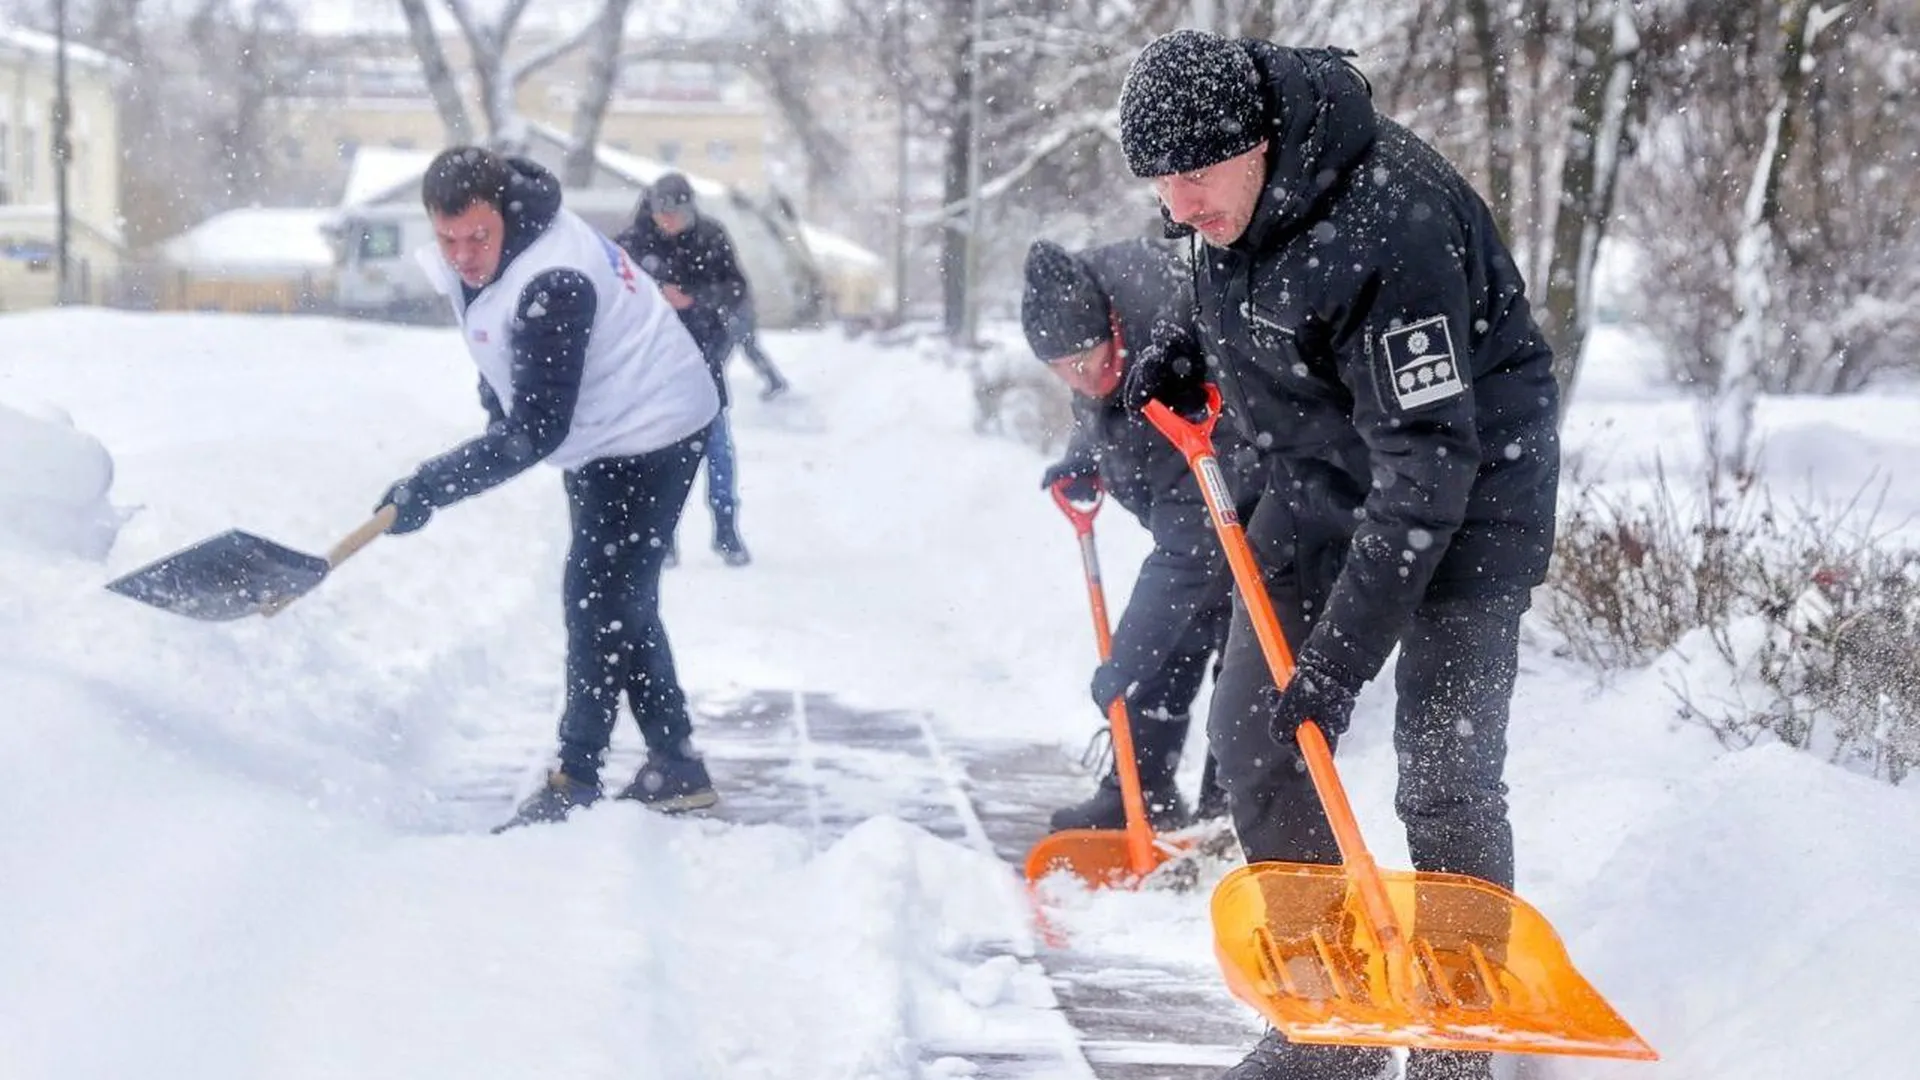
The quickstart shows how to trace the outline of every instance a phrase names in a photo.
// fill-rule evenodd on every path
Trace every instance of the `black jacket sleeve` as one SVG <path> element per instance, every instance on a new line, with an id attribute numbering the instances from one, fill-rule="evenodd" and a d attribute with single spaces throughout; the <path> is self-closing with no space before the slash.
<path id="1" fill-rule="evenodd" d="M 747 285 L 733 246 L 725 230 L 716 226 L 705 232 L 694 279 L 680 284 L 693 300 L 695 308 L 710 316 L 724 321 L 741 307 L 747 294 Z"/>
<path id="2" fill-rule="evenodd" d="M 1412 223 L 1385 236 L 1369 283 L 1348 293 L 1362 299 L 1335 320 L 1341 377 L 1354 397 L 1353 422 L 1367 449 L 1372 482 L 1324 616 L 1304 643 L 1366 680 L 1379 672 L 1463 521 L 1482 458 L 1472 376 L 1473 324 L 1461 238 L 1436 215 L 1423 226 Z M 1407 356 L 1416 332 L 1429 359 L 1447 351 L 1451 381 L 1436 379 L 1418 394 L 1396 392 L 1397 365 Z"/>
<path id="3" fill-rule="evenodd" d="M 1229 570 L 1195 483 L 1189 479 L 1190 496 L 1157 499 L 1145 517 L 1155 545 L 1145 560 L 1113 638 L 1112 666 L 1129 684 L 1149 678 L 1177 650 L 1182 648 L 1199 615 L 1223 602 L 1230 590 Z"/>
<path id="4" fill-rule="evenodd" d="M 578 397 L 597 301 L 592 284 L 578 271 L 557 268 L 536 276 L 521 293 L 511 337 L 513 404 L 500 423 L 490 424 L 486 433 L 424 463 L 416 473 L 416 488 L 436 507 L 446 506 L 501 484 L 552 453 L 568 435 Z"/>

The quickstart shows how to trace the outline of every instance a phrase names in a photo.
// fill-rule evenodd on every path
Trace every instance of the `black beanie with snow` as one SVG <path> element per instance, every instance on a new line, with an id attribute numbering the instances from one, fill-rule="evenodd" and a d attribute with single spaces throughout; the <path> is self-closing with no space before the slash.
<path id="1" fill-rule="evenodd" d="M 1253 149 L 1268 132 L 1261 74 L 1244 46 L 1217 35 L 1195 30 L 1179 30 L 1161 36 L 1146 46 L 1130 67 L 1120 95 L 1119 124 L 1122 149 L 1130 170 L 1137 177 L 1148 178 L 1203 169 Z"/>
<path id="2" fill-rule="evenodd" d="M 1104 291 L 1085 266 L 1056 243 L 1038 239 L 1030 247 L 1025 264 L 1025 281 L 1021 310 L 1023 329 L 1035 357 L 1047 363 L 1086 351 L 1112 337 L 1109 301 Z"/>

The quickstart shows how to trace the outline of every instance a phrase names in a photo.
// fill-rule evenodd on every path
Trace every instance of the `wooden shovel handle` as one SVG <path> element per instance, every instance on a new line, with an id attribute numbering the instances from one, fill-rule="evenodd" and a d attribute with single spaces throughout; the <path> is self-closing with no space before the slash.
<path id="1" fill-rule="evenodd" d="M 381 507 L 374 515 L 343 538 L 331 548 L 325 557 L 329 570 L 335 568 L 363 548 L 374 539 L 388 530 L 397 519 L 398 509 L 389 503 Z M 282 611 L 302 594 L 296 593 L 281 597 L 261 608 L 260 615 L 265 618 L 272 618 Z"/>
<path id="2" fill-rule="evenodd" d="M 387 531 L 397 519 L 398 509 L 390 503 L 381 507 L 371 518 L 344 537 L 330 549 L 325 557 L 331 568 L 337 567 L 373 540 Z"/>

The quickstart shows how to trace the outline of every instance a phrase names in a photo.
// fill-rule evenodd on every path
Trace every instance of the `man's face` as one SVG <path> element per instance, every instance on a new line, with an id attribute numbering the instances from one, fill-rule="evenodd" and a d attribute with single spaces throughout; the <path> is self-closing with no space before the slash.
<path id="1" fill-rule="evenodd" d="M 1076 393 L 1095 399 L 1105 398 L 1116 390 L 1122 378 L 1122 358 L 1110 339 L 1085 351 L 1049 362 L 1050 369 Z"/>
<path id="2" fill-rule="evenodd" d="M 1251 220 L 1265 181 L 1267 141 L 1263 140 L 1252 150 L 1203 169 L 1159 177 L 1153 180 L 1154 189 L 1173 221 L 1193 227 L 1208 244 L 1219 247 L 1231 245 L 1243 235 Z"/>
<path id="3" fill-rule="evenodd" d="M 669 211 L 657 211 L 652 214 L 653 221 L 662 232 L 669 236 L 677 236 L 688 228 L 692 221 L 692 215 L 689 211 L 682 209 Z"/>
<path id="4" fill-rule="evenodd" d="M 430 214 L 440 252 L 447 263 L 468 287 L 479 289 L 492 281 L 498 271 L 502 253 L 505 228 L 503 215 L 490 203 L 481 199 L 457 215 Z"/>

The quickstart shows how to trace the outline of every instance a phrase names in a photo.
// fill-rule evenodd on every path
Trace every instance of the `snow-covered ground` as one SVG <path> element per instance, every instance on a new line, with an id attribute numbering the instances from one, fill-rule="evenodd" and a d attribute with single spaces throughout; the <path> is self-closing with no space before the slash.
<path id="1" fill-rule="evenodd" d="M 422 534 L 379 540 L 278 619 L 206 625 L 142 608 L 99 588 L 110 577 L 232 526 L 317 552 L 364 519 L 384 486 L 479 423 L 471 370 L 452 333 L 312 319 L 134 315 L 80 310 L 0 318 L 0 404 L 52 403 L 113 454 L 113 504 L 132 512 L 105 561 L 0 542 L 0 1078 L 440 1077 L 903 1078 L 917 1075 L 917 1045 L 1059 1028 L 1033 978 L 974 958 L 981 943 L 1026 941 L 1023 901 L 1006 866 L 894 820 L 876 818 L 822 852 L 793 830 L 657 818 L 628 805 L 601 807 L 564 826 L 486 837 L 487 820 L 443 798 L 448 777 L 502 746 L 543 746 L 557 711 L 564 500 L 549 470 L 441 514 Z M 1732 753 L 1677 718 L 1662 673 L 1633 673 L 1600 690 L 1534 626 L 1526 646 L 1509 762 L 1523 895 L 1550 916 L 1585 971 L 1666 1057 L 1655 1066 L 1554 1061 L 1553 1076 L 1727 1080 L 1907 1077 L 1920 1002 L 1906 975 L 1920 967 L 1920 797 L 1774 746 Z M 1097 721 L 1083 695 L 1092 650 L 1072 533 L 1037 488 L 1039 454 L 971 431 L 972 399 L 962 373 L 830 332 L 768 336 L 800 392 L 770 405 L 743 396 L 736 415 L 750 569 L 730 571 L 704 550 L 705 506 L 691 505 L 665 605 L 684 679 L 696 695 L 804 688 L 860 705 L 926 713 L 937 732 L 1079 744 Z M 1913 459 L 1914 394 L 1767 403 L 1760 414 L 1774 479 L 1841 491 Z M 1643 351 L 1609 333 L 1569 421 L 1570 447 L 1624 488 L 1656 447 L 1670 464 L 1696 453 L 1690 408 L 1651 384 Z M 1068 933 L 1119 955 L 1205 957 L 1204 895 L 1063 896 Z M 1382 863 L 1406 864 L 1391 814 L 1390 698 L 1376 686 L 1364 698 L 1341 762 Z M 1103 514 L 1100 539 L 1116 611 L 1145 544 L 1138 528 Z M 1920 489 L 1895 490 L 1889 515 L 1920 511 Z M 501 763 L 531 782 L 544 763 L 530 755 Z M 55 464 L 13 455 L 8 474 Z"/>

